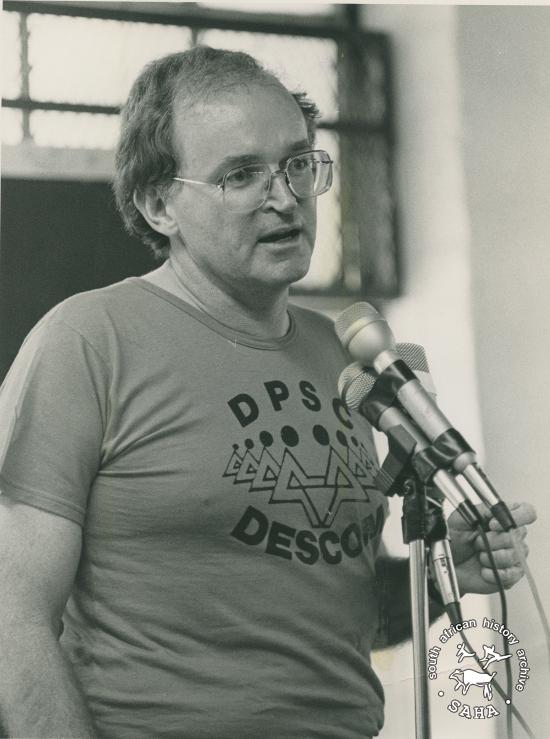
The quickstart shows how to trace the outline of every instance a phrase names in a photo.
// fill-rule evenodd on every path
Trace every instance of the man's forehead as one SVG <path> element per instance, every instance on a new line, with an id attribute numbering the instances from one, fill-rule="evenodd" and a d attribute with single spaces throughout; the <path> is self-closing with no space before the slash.
<path id="1" fill-rule="evenodd" d="M 250 108 L 260 108 L 265 105 L 266 101 L 277 105 L 284 101 L 292 108 L 299 112 L 299 107 L 291 94 L 281 83 L 274 79 L 261 79 L 251 81 L 217 85 L 190 91 L 183 90 L 175 95 L 174 112 L 176 118 L 180 117 L 189 119 L 198 114 L 207 118 L 215 119 L 220 117 L 224 110 L 231 108 L 242 108 L 244 113 L 250 115 Z"/>
<path id="2" fill-rule="evenodd" d="M 175 148 L 180 156 L 187 160 L 200 150 L 206 155 L 212 149 L 225 154 L 254 153 L 257 148 L 266 148 L 287 145 L 292 150 L 308 143 L 307 126 L 301 110 L 293 96 L 277 81 L 254 82 L 213 90 L 190 103 L 188 98 L 183 96 L 175 102 L 173 135 Z"/>

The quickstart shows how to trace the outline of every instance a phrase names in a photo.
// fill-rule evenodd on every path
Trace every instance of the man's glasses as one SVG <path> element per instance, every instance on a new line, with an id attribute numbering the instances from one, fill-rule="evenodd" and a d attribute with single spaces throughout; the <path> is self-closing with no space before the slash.
<path id="1" fill-rule="evenodd" d="M 278 170 L 270 171 L 268 165 L 263 163 L 249 164 L 231 169 L 223 177 L 220 183 L 210 183 L 179 177 L 172 177 L 174 181 L 218 187 L 222 192 L 224 207 L 231 212 L 249 212 L 260 208 L 268 198 L 273 177 L 279 174 L 283 175 L 290 190 L 295 197 L 301 199 L 314 198 L 328 191 L 332 183 L 332 161 L 328 153 L 322 150 L 314 150 L 295 155 L 286 160 L 285 166 Z"/>

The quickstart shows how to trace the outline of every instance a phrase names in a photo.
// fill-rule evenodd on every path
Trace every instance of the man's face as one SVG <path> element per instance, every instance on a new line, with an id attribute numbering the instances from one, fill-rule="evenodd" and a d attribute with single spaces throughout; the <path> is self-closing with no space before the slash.
<path id="1" fill-rule="evenodd" d="M 283 175 L 273 177 L 267 201 L 253 212 L 237 213 L 225 210 L 221 189 L 188 183 L 175 183 L 170 193 L 168 205 L 179 229 L 179 237 L 172 239 L 172 247 L 184 270 L 190 258 L 206 279 L 231 294 L 257 290 L 280 290 L 305 275 L 308 269 L 315 238 L 316 214 L 315 200 L 297 200 L 289 190 Z M 218 93 L 187 110 L 175 104 L 174 144 L 180 164 L 180 176 L 217 184 L 227 171 L 242 164 L 264 162 L 274 171 L 283 165 L 289 156 L 309 149 L 306 126 L 301 110 L 288 92 L 276 85 L 256 83 Z"/>

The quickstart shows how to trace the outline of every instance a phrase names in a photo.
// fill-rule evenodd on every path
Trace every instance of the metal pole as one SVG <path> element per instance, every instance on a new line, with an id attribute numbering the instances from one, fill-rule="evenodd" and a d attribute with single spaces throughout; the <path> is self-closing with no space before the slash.
<path id="1" fill-rule="evenodd" d="M 424 540 L 419 539 L 410 542 L 409 547 L 410 588 L 413 654 L 415 705 L 415 733 L 416 739 L 431 739 L 427 664 L 428 642 L 428 613 L 427 580 L 426 576 L 427 566 L 426 546 Z"/>

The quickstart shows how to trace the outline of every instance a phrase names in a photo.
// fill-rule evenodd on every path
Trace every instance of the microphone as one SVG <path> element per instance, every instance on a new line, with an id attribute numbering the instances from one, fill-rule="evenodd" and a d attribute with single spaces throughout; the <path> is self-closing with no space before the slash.
<path id="1" fill-rule="evenodd" d="M 432 565 L 440 596 L 446 611 L 449 614 L 451 625 L 462 621 L 460 602 L 460 593 L 448 538 L 442 538 L 431 543 L 430 548 L 430 554 Z"/>
<path id="2" fill-rule="evenodd" d="M 460 595 L 454 565 L 445 526 L 445 536 L 439 536 L 430 543 L 430 556 L 434 575 L 438 590 L 438 596 L 453 623 L 461 622 L 462 618 L 460 603 Z M 344 369 L 340 375 L 338 383 L 338 390 L 341 398 L 348 408 L 363 413 L 362 407 L 368 400 L 368 395 L 373 388 L 377 378 L 374 372 L 365 368 L 358 362 L 354 362 Z M 477 511 L 456 481 L 446 470 L 440 469 L 433 474 L 432 482 L 439 490 L 451 505 L 463 518 L 471 528 L 475 528 L 479 518 Z M 415 442 L 415 452 L 419 452 L 431 445 L 429 441 L 402 410 L 395 406 L 390 406 L 378 416 L 377 428 L 387 434 L 397 427 L 403 428 Z M 423 347 L 417 344 L 401 343 L 395 346 L 398 353 L 422 380 L 423 384 L 435 390 Z"/>
<path id="3" fill-rule="evenodd" d="M 354 362 L 344 369 L 340 375 L 338 382 L 338 389 L 341 399 L 348 408 L 359 412 L 365 416 L 364 405 L 376 381 L 376 376 L 358 362 Z M 471 527 L 475 526 L 479 517 L 476 510 L 454 478 L 447 470 L 439 469 L 433 474 L 432 481 L 441 493 Z M 416 454 L 432 446 L 423 432 L 418 429 L 411 419 L 397 406 L 388 406 L 378 417 L 376 425 L 378 429 L 390 437 L 393 431 L 402 428 L 415 443 Z M 397 347 L 412 347 L 424 354 L 423 348 L 418 345 L 406 344 Z"/>
<path id="4" fill-rule="evenodd" d="M 453 451 L 452 464 L 456 473 L 462 474 L 501 525 L 505 531 L 517 527 L 508 509 L 477 462 L 475 453 L 440 410 L 434 400 L 399 354 L 393 333 L 384 317 L 371 304 L 359 302 L 346 309 L 336 320 L 336 332 L 343 346 L 361 365 L 372 368 L 377 375 L 384 374 L 393 389 L 400 404 L 436 449 L 446 455 Z"/>
<path id="5" fill-rule="evenodd" d="M 363 415 L 367 415 L 372 424 L 374 418 L 365 411 L 367 405 L 369 393 L 373 390 L 377 379 L 376 373 L 371 369 L 365 368 L 358 362 L 354 362 L 343 370 L 338 380 L 338 391 L 344 403 L 349 407 L 360 411 Z M 419 344 L 404 342 L 396 343 L 396 351 L 418 378 L 426 391 L 436 400 L 436 389 L 430 372 L 426 354 L 424 348 Z M 477 524 L 484 524 L 476 509 L 477 500 L 472 500 L 471 496 L 474 492 L 467 483 L 464 489 L 460 488 L 462 500 L 467 504 L 472 515 L 476 515 Z M 402 414 L 401 426 L 408 424 L 408 433 L 411 435 L 419 431 L 417 427 L 410 425 L 410 419 L 408 415 Z M 421 446 L 417 446 L 417 452 L 427 448 L 428 440 L 424 437 Z M 470 524 L 470 516 L 462 516 Z M 374 425 L 380 430 L 379 424 L 375 421 Z"/>

